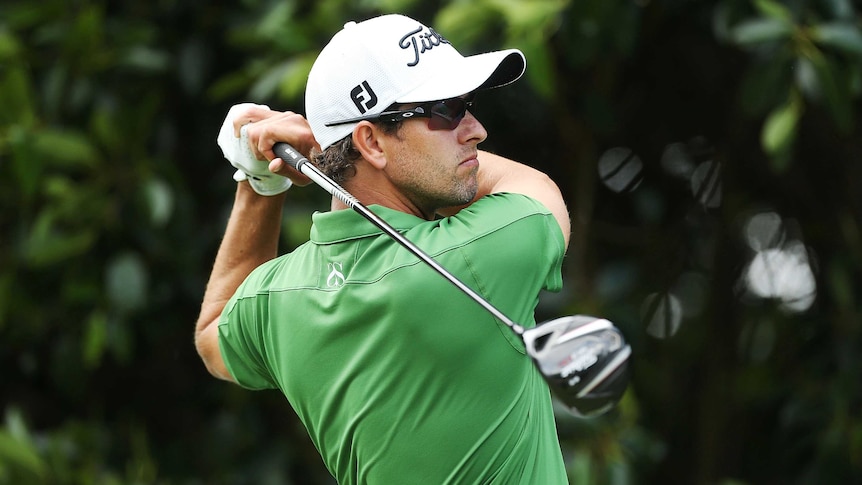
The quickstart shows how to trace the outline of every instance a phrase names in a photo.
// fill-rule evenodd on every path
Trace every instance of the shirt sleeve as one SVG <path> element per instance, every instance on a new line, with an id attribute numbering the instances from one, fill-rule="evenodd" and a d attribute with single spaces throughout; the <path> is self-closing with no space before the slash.
<path id="1" fill-rule="evenodd" d="M 499 193 L 486 196 L 447 220 L 440 228 L 448 240 L 461 241 L 454 251 L 460 258 L 460 262 L 450 256 L 446 264 L 461 269 L 459 276 L 493 305 L 513 320 L 528 328 L 535 324 L 535 311 L 541 290 L 558 291 L 562 288 L 562 266 L 565 253 L 565 243 L 559 224 L 547 208 L 536 200 L 520 194 Z M 503 329 L 503 334 L 518 349 L 520 342 L 510 331 Z"/>
<path id="2" fill-rule="evenodd" d="M 240 287 L 225 307 L 218 323 L 218 337 L 221 354 L 226 367 L 239 385 L 251 390 L 272 389 L 277 387 L 263 356 L 263 336 L 266 323 L 267 294 L 253 292 L 249 294 L 249 288 L 254 288 L 254 272 Z"/>
<path id="3" fill-rule="evenodd" d="M 496 261 L 539 271 L 544 271 L 542 289 L 554 292 L 560 291 L 562 287 L 562 265 L 566 248 L 561 228 L 551 212 L 537 200 L 524 195 L 508 193 L 500 193 L 486 196 L 458 214 L 461 224 L 473 234 L 481 233 L 493 241 L 490 246 L 498 248 L 492 251 L 497 254 Z M 493 275 L 498 265 L 484 269 Z M 506 274 L 518 273 L 502 267 Z"/>

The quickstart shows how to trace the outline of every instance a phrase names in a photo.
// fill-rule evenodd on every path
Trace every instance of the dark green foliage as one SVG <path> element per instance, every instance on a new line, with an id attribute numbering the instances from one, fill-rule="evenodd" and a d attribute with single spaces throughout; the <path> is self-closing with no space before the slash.
<path id="1" fill-rule="evenodd" d="M 573 483 L 823 484 L 862 482 L 862 196 L 862 28 L 860 3 L 849 0 L 662 1 L 574 0 L 417 2 L 409 0 L 242 1 L 229 6 L 203 1 L 10 1 L 0 5 L 0 348 L 2 421 L 0 425 L 0 484 L 260 483 L 331 483 L 328 474 L 286 402 L 276 393 L 253 393 L 216 381 L 207 374 L 192 345 L 193 324 L 235 186 L 214 140 L 229 105 L 247 100 L 302 113 L 305 76 L 319 49 L 345 21 L 398 10 L 432 24 L 465 54 L 502 47 L 519 46 L 529 58 L 526 80 L 480 98 L 475 113 L 492 134 L 484 146 L 550 172 L 563 189 L 572 214 L 573 236 L 565 267 L 566 291 L 542 301 L 540 318 L 581 312 L 606 316 L 623 328 L 634 348 L 634 381 L 618 410 L 590 422 L 560 415 L 559 428 Z M 295 189 L 287 204 L 283 245 L 287 250 L 307 238 L 311 211 L 329 207 L 322 191 Z M 639 181 L 623 189 L 598 175 L 597 165 L 621 146 L 638 157 Z"/>

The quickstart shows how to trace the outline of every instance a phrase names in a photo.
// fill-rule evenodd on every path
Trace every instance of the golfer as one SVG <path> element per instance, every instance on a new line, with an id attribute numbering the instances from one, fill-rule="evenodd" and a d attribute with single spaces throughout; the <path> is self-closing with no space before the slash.
<path id="1" fill-rule="evenodd" d="M 233 159 L 238 183 L 234 204 L 203 300 L 195 335 L 197 349 L 211 374 L 251 390 L 276 389 L 283 393 L 303 423 L 329 471 L 340 484 L 567 484 L 548 388 L 517 336 L 461 291 L 335 197 L 330 211 L 313 213 L 310 240 L 287 255 L 276 255 L 286 188 L 311 182 L 272 153 L 274 142 L 289 143 L 392 226 L 517 323 L 532 327 L 539 291 L 561 289 L 561 265 L 569 238 L 569 217 L 558 187 L 542 172 L 477 148 L 488 134 L 469 109 L 483 91 L 515 82 L 526 69 L 522 52 L 510 49 L 463 58 L 441 34 L 409 17 L 388 15 L 346 25 L 321 52 L 307 79 L 305 114 L 274 112 L 261 105 L 242 105 L 226 119 L 228 138 L 241 143 L 259 165 Z"/>

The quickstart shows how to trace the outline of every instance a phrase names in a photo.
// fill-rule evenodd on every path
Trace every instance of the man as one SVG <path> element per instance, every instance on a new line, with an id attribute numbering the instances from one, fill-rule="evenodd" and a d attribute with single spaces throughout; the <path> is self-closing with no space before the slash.
<path id="1" fill-rule="evenodd" d="M 238 184 L 235 202 L 204 298 L 195 336 L 198 350 L 211 374 L 250 389 L 279 389 L 297 412 L 332 475 L 342 484 L 530 483 L 545 484 L 567 483 L 556 431 L 549 390 L 519 341 L 503 324 L 370 223 L 334 198 L 331 212 L 314 213 L 310 241 L 289 254 L 276 258 L 283 194 L 262 196 L 255 190 L 267 173 Z M 246 135 L 256 158 L 270 160 L 269 169 L 301 185 L 310 181 L 274 156 L 271 146 L 284 140 L 313 159 L 329 176 L 516 322 L 532 327 L 539 291 L 561 287 L 560 267 L 569 238 L 569 217 L 558 188 L 544 173 L 476 148 L 488 134 L 468 109 L 475 92 L 515 82 L 525 70 L 524 57 L 517 49 L 463 57 L 437 32 L 405 16 L 389 15 L 346 25 L 323 50 L 309 74 L 306 97 L 307 117 L 252 106 L 233 117 L 234 136 Z"/>

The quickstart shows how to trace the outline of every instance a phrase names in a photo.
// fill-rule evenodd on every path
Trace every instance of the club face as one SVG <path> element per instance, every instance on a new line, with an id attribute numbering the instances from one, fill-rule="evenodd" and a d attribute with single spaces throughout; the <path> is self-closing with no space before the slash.
<path id="1" fill-rule="evenodd" d="M 561 317 L 538 325 L 525 331 L 523 336 L 527 351 L 560 401 L 568 407 L 573 414 L 584 416 L 597 416 L 611 409 L 620 399 L 628 385 L 628 361 L 631 351 L 623 336 L 612 323 L 604 319 L 581 315 Z"/>

